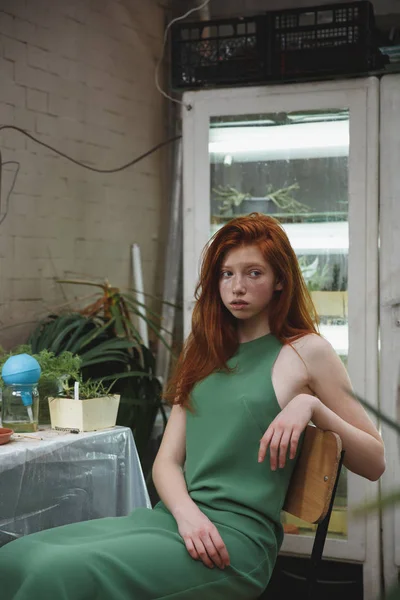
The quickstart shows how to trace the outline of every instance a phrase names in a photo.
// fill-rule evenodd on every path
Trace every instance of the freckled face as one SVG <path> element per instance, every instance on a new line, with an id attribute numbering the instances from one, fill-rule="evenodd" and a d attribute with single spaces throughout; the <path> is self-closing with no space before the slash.
<path id="1" fill-rule="evenodd" d="M 258 246 L 242 246 L 228 252 L 223 262 L 220 276 L 219 289 L 222 301 L 225 306 L 237 319 L 244 320 L 256 318 L 268 318 L 268 306 L 275 291 L 282 289 L 281 284 L 276 282 L 275 276 L 269 264 L 264 258 Z"/>

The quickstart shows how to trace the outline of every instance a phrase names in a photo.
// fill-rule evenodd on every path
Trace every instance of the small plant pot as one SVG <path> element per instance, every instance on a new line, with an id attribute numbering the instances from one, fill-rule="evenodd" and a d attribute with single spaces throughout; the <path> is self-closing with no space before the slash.
<path id="1" fill-rule="evenodd" d="M 120 399 L 120 395 L 111 395 L 92 399 L 80 400 L 59 397 L 53 398 L 49 398 L 49 405 L 51 424 L 52 429 L 65 430 L 76 430 L 80 432 L 99 430 L 114 427 L 116 423 L 117 416 Z"/>
<path id="2" fill-rule="evenodd" d="M 341 318 L 345 319 L 348 315 L 348 295 L 347 291 L 312 291 L 311 296 L 318 313 L 320 316 Z"/>
<path id="3" fill-rule="evenodd" d="M 267 197 L 253 197 L 244 199 L 239 206 L 235 206 L 233 210 L 234 214 L 246 215 L 251 213 L 256 212 L 264 214 L 273 214 L 277 212 L 277 208 L 275 204 Z"/>
<path id="4" fill-rule="evenodd" d="M 10 442 L 12 434 L 14 433 L 12 429 L 6 428 L 0 428 L 0 445 L 6 444 L 9 442 Z"/>

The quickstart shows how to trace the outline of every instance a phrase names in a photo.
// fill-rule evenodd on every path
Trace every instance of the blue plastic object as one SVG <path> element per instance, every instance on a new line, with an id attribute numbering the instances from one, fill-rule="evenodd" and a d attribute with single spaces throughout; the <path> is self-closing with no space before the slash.
<path id="1" fill-rule="evenodd" d="M 41 369 L 37 360 L 33 357 L 27 354 L 20 354 L 11 357 L 4 363 L 1 374 L 3 380 L 6 385 L 17 385 L 32 386 L 38 383 L 41 373 Z M 30 406 L 32 403 L 32 394 L 29 388 L 23 391 L 21 395 L 24 406 Z"/>

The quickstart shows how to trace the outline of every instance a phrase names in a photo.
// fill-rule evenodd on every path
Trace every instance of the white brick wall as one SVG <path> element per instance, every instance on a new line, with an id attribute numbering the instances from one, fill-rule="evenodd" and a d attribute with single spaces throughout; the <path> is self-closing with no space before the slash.
<path id="1" fill-rule="evenodd" d="M 163 100 L 154 85 L 155 64 L 161 52 L 164 20 L 163 8 L 154 0 L 2 0 L 0 7 L 0 123 L 17 125 L 75 158 L 102 168 L 117 166 L 146 151 L 166 137 Z M 17 160 L 21 167 L 6 219 L 0 227 L 0 344 L 7 346 L 24 339 L 31 325 L 3 329 L 7 325 L 35 320 L 63 301 L 65 297 L 55 279 L 70 276 L 107 277 L 115 285 L 126 286 L 130 284 L 130 245 L 134 242 L 141 244 L 146 292 L 154 293 L 162 276 L 158 262 L 162 207 L 165 202 L 165 153 L 158 152 L 129 170 L 113 175 L 95 174 L 71 164 L 13 131 L 0 132 L 0 145 L 3 161 Z M 11 184 L 14 166 L 4 167 L 1 214 L 5 209 L 5 199 Z M 89 293 L 90 289 L 64 287 L 64 292 L 71 296 Z"/>

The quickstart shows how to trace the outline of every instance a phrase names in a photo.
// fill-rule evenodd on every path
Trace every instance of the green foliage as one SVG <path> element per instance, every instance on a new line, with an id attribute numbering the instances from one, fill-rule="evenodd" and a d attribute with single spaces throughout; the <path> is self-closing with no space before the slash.
<path id="1" fill-rule="evenodd" d="M 384 510 L 400 503 L 400 488 L 382 496 L 378 501 L 364 504 L 354 510 L 354 514 L 359 515 L 363 515 L 370 512 L 378 510 Z M 353 392 L 349 391 L 365 408 L 379 418 L 380 421 L 390 427 L 398 435 L 400 435 L 400 424 L 393 420 L 378 409 L 371 405 L 362 398 Z"/>
<path id="2" fill-rule="evenodd" d="M 132 290 L 122 291 L 118 288 L 111 285 L 106 278 L 103 283 L 89 280 L 60 280 L 59 283 L 75 285 L 76 286 L 90 286 L 98 289 L 95 295 L 95 300 L 78 312 L 83 316 L 91 318 L 102 318 L 104 322 L 110 324 L 115 335 L 130 340 L 139 349 L 143 342 L 140 333 L 133 320 L 132 316 L 144 321 L 153 334 L 171 351 L 171 349 L 163 334 L 167 330 L 160 324 L 161 316 L 150 309 L 136 298 L 136 290 Z M 163 304 L 171 305 L 169 302 L 163 301 Z"/>
<path id="3" fill-rule="evenodd" d="M 117 423 L 132 428 L 140 459 L 144 458 L 157 413 L 162 410 L 161 395 L 161 384 L 155 376 L 155 358 L 150 350 L 125 334 L 117 335 L 115 316 L 108 320 L 102 317 L 88 317 L 75 312 L 61 315 L 51 315 L 40 323 L 32 333 L 29 340 L 34 352 L 39 353 L 45 350 L 57 356 L 67 352 L 80 358 L 80 375 L 72 378 L 80 382 L 80 397 L 87 393 L 91 397 L 98 396 L 102 388 L 95 388 L 96 384 L 109 385 L 105 389 L 107 393 L 117 394 L 121 395 Z M 72 394 L 73 381 L 67 381 L 63 386 L 65 392 L 67 387 Z"/>
<path id="4" fill-rule="evenodd" d="M 330 281 L 330 272 L 328 264 L 325 264 L 321 270 L 316 272 L 316 274 L 307 282 L 307 286 L 310 291 L 314 291 L 325 290 L 328 285 Z"/>
<path id="5" fill-rule="evenodd" d="M 75 382 L 79 382 L 79 399 L 83 400 L 103 397 L 110 395 L 110 391 L 114 383 L 113 381 L 108 387 L 100 380 L 94 381 L 89 379 L 86 381 L 82 380 L 81 376 L 77 376 L 75 380 L 76 381 L 69 379 L 62 382 L 61 390 L 58 396 L 64 396 L 70 398 L 74 398 L 74 386 Z"/>
<path id="6" fill-rule="evenodd" d="M 400 503 L 400 489 L 396 489 L 386 494 L 383 494 L 379 500 L 375 502 L 365 503 L 353 510 L 353 514 L 356 516 L 363 516 L 369 513 L 379 511 L 384 511 L 399 505 Z M 387 416 L 378 409 L 371 405 L 362 398 L 354 393 L 350 392 L 364 407 L 380 419 L 380 421 L 388 426 L 398 435 L 400 435 L 400 424 Z M 389 590 L 385 596 L 386 600 L 400 600 L 400 584 L 395 583 Z"/>
<path id="7" fill-rule="evenodd" d="M 248 193 L 242 193 L 230 186 L 224 186 L 220 185 L 212 190 L 217 197 L 222 201 L 219 207 L 220 214 L 223 215 L 227 213 L 233 209 L 233 207 L 238 207 L 242 204 L 243 200 L 251 198 L 251 195 Z"/>
<path id="8" fill-rule="evenodd" d="M 305 213 L 310 211 L 310 207 L 294 199 L 292 192 L 299 190 L 299 185 L 295 183 L 287 187 L 274 190 L 272 184 L 268 185 L 266 190 L 265 199 L 270 200 L 277 208 L 283 212 L 292 214 Z M 221 215 L 225 215 L 230 212 L 233 208 L 240 206 L 244 200 L 251 199 L 252 194 L 239 192 L 236 188 L 228 185 L 224 186 L 220 185 L 212 190 L 217 198 L 221 201 L 219 209 Z"/>
<path id="9" fill-rule="evenodd" d="M 100 396 L 106 393 L 120 394 L 120 401 L 117 424 L 132 428 L 140 458 L 145 456 L 156 416 L 159 411 L 163 412 L 161 397 L 161 385 L 155 375 L 155 361 L 152 352 L 144 346 L 136 324 L 137 319 L 143 319 L 153 334 L 171 351 L 164 335 L 165 329 L 160 325 L 161 317 L 136 299 L 135 290 L 122 291 L 105 280 L 101 283 L 88 280 L 68 280 L 61 283 L 79 286 L 90 286 L 96 288 L 94 301 L 79 311 L 50 315 L 36 326 L 29 340 L 32 352 L 37 355 L 44 351 L 57 357 L 67 353 L 80 359 L 79 374 L 70 364 L 69 375 L 73 376 L 57 378 L 57 385 L 45 390 L 47 396 L 65 393 L 72 394 L 73 381 L 80 381 L 80 398 Z"/>
<path id="10" fill-rule="evenodd" d="M 34 355 L 41 367 L 42 373 L 42 378 L 48 380 L 52 380 L 66 377 L 73 378 L 77 378 L 79 374 L 81 363 L 79 356 L 75 355 L 68 351 L 64 351 L 57 355 L 47 349 L 43 349 L 38 354 Z"/>
<path id="11" fill-rule="evenodd" d="M 326 263 L 321 269 L 318 265 L 318 258 L 310 264 L 305 256 L 299 256 L 298 262 L 308 289 L 310 291 L 317 291 L 330 289 L 331 275 L 329 265 Z"/>
<path id="12" fill-rule="evenodd" d="M 400 423 L 398 423 L 383 413 L 378 409 L 371 405 L 366 401 L 362 398 L 353 392 L 349 391 L 365 408 L 379 418 L 379 420 L 387 425 L 396 432 L 397 435 L 400 435 Z"/>
<path id="13" fill-rule="evenodd" d="M 79 357 L 69 352 L 62 352 L 57 356 L 52 352 L 44 349 L 37 353 L 33 353 L 31 345 L 20 345 L 10 352 L 6 352 L 0 348 L 0 373 L 5 362 L 12 356 L 24 353 L 31 355 L 37 360 L 41 368 L 41 376 L 39 381 L 39 385 L 50 381 L 51 382 L 67 376 L 69 377 L 76 378 L 79 376 L 81 361 Z M 0 387 L 4 387 L 4 383 L 0 376 Z"/>
<path id="14" fill-rule="evenodd" d="M 85 317 L 78 313 L 69 313 L 65 315 L 51 315 L 40 323 L 32 333 L 29 340 L 34 352 L 40 352 L 45 349 L 57 356 L 65 351 L 80 357 L 80 368 L 83 372 L 97 370 L 96 377 L 115 373 L 116 366 L 123 373 L 127 371 L 130 358 L 128 351 L 135 348 L 135 342 L 126 339 L 115 337 L 112 330 L 113 321 L 105 322 L 100 318 L 91 318 Z M 112 364 L 111 370 L 106 366 Z"/>
<path id="15" fill-rule="evenodd" d="M 274 203 L 280 210 L 291 214 L 306 213 L 310 211 L 310 207 L 296 200 L 292 196 L 292 192 L 299 190 L 299 185 L 296 183 L 284 188 L 274 191 L 272 185 L 267 186 L 267 192 L 266 197 Z"/>

